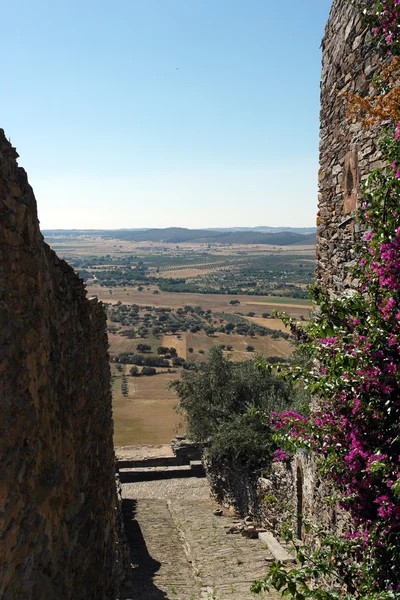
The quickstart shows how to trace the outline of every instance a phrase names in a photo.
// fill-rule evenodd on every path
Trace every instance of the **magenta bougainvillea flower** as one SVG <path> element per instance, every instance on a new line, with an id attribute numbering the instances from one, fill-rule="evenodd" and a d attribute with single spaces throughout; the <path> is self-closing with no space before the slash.
<path id="1" fill-rule="evenodd" d="M 315 319 L 305 328 L 287 318 L 293 332 L 305 351 L 318 360 L 318 370 L 302 373 L 318 400 L 318 407 L 307 418 L 292 411 L 272 415 L 271 420 L 276 432 L 276 440 L 280 446 L 273 460 L 284 460 L 299 447 L 312 451 L 322 458 L 323 472 L 335 482 L 340 498 L 340 505 L 351 513 L 354 526 L 348 534 L 350 540 L 362 540 L 362 549 L 374 563 L 373 575 L 377 590 L 396 588 L 394 572 L 400 570 L 400 559 L 397 553 L 388 554 L 387 548 L 400 547 L 400 276 L 400 166 L 400 123 L 383 138 L 381 147 L 388 166 L 371 174 L 366 183 L 364 198 L 357 219 L 366 232 L 359 248 L 359 265 L 355 268 L 354 276 L 359 282 L 359 289 L 352 295 L 333 300 L 319 289 L 314 289 L 314 300 L 320 307 Z"/>

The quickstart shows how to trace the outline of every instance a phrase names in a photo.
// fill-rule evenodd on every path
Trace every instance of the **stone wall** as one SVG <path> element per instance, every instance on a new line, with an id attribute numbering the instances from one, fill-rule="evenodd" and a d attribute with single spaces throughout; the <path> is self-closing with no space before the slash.
<path id="1" fill-rule="evenodd" d="M 338 507 L 335 503 L 327 502 L 328 498 L 332 496 L 334 490 L 330 483 L 319 475 L 315 465 L 313 455 L 302 450 L 298 450 L 292 461 L 274 463 L 268 476 L 258 479 L 257 492 L 259 503 L 259 519 L 262 524 L 279 536 L 282 524 L 292 521 L 294 531 L 298 539 L 311 543 L 314 537 L 312 530 L 307 534 L 304 522 L 320 525 L 340 537 L 348 528 L 350 520 L 348 513 Z"/>
<path id="2" fill-rule="evenodd" d="M 373 94 L 372 80 L 379 70 L 382 63 L 381 58 L 373 48 L 368 30 L 362 24 L 359 12 L 346 0 L 334 0 L 322 43 L 321 107 L 320 122 L 319 208 L 317 219 L 317 257 L 316 280 L 324 289 L 339 293 L 358 284 L 349 270 L 356 258 L 354 251 L 355 242 L 360 238 L 359 226 L 354 223 L 354 211 L 359 206 L 361 195 L 361 183 L 373 169 L 381 166 L 378 144 L 379 138 L 378 127 L 364 131 L 360 122 L 353 122 L 346 117 L 346 104 L 340 92 L 354 92 L 365 96 Z"/>
<path id="3" fill-rule="evenodd" d="M 251 515 L 257 523 L 262 521 L 260 498 L 258 492 L 258 484 L 259 472 L 251 471 L 240 465 L 226 462 L 214 464 L 206 458 L 203 459 L 207 477 L 213 497 L 219 503 L 227 507 L 234 509 L 235 513 L 242 518 Z"/>
<path id="4" fill-rule="evenodd" d="M 207 475 L 213 495 L 216 501 L 234 510 L 237 515 L 242 518 L 249 516 L 252 520 L 280 537 L 282 524 L 292 523 L 294 532 L 298 538 L 306 542 L 312 542 L 314 538 L 312 530 L 307 534 L 304 522 L 319 525 L 340 536 L 348 529 L 349 515 L 335 504 L 326 501 L 334 493 L 331 485 L 319 475 L 315 466 L 313 456 L 300 449 L 291 461 L 274 463 L 265 469 L 265 474 L 260 478 L 260 472 L 252 472 L 236 464 L 214 465 L 206 460 Z"/>
<path id="5" fill-rule="evenodd" d="M 65 262 L 59 259 L 44 242 L 39 227 L 35 198 L 24 170 L 17 165 L 17 154 L 0 129 L 0 458 L 0 597 L 4 600 L 26 599 L 89 600 L 114 598 L 116 542 L 115 527 L 116 509 L 112 416 L 105 313 L 97 299 L 88 299 L 82 282 Z"/>

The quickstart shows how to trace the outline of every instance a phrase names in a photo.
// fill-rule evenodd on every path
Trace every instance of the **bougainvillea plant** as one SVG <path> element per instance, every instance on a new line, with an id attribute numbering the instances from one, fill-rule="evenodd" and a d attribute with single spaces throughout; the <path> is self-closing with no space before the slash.
<path id="1" fill-rule="evenodd" d="M 254 583 L 253 592 L 274 588 L 285 596 L 301 600 L 308 598 L 381 600 L 400 597 L 400 122 L 394 120 L 383 130 L 381 143 L 382 159 L 386 166 L 371 173 L 364 184 L 363 201 L 356 218 L 365 234 L 358 248 L 359 262 L 353 273 L 358 288 L 336 299 L 315 286 L 311 293 L 317 308 L 315 318 L 304 328 L 287 316 L 284 318 L 306 353 L 314 358 L 314 369 L 305 371 L 300 367 L 290 373 L 292 377 L 302 379 L 318 400 L 318 407 L 306 417 L 292 412 L 273 415 L 272 420 L 276 429 L 275 440 L 280 446 L 275 459 L 284 460 L 300 446 L 314 452 L 322 472 L 334 482 L 340 504 L 352 516 L 352 525 L 345 538 L 340 539 L 319 527 L 316 533 L 320 542 L 314 550 L 294 544 L 300 566 L 289 570 L 278 564 L 273 565 L 264 581 Z M 365 21 L 371 25 L 373 34 L 389 54 L 399 54 L 400 0 L 369 2 L 363 12 Z M 293 539 L 290 527 L 286 533 Z M 385 121 L 392 115 L 384 114 Z"/>
<path id="2" fill-rule="evenodd" d="M 369 0 L 361 2 L 356 0 L 357 6 L 364 5 L 362 12 L 363 20 L 369 27 L 372 33 L 373 38 L 378 47 L 382 48 L 385 53 L 392 54 L 398 54 L 400 50 L 400 0 Z"/>

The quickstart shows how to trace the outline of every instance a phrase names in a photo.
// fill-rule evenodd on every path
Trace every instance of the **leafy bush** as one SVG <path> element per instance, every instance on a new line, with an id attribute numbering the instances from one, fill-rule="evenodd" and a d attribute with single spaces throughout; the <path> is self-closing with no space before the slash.
<path id="1" fill-rule="evenodd" d="M 173 367 L 177 367 L 181 366 L 185 363 L 185 359 L 181 357 L 174 357 L 172 360 L 172 365 Z"/>
<path id="2" fill-rule="evenodd" d="M 146 344 L 138 344 L 136 347 L 136 348 L 138 351 L 143 353 L 147 352 L 151 352 L 152 349 L 150 345 Z"/>
<path id="3" fill-rule="evenodd" d="M 141 375 L 146 376 L 151 376 L 156 374 L 157 373 L 156 368 L 148 366 L 144 366 L 141 372 Z"/>
<path id="4" fill-rule="evenodd" d="M 157 353 L 160 355 L 165 355 L 169 354 L 169 348 L 167 347 L 161 346 L 157 348 Z"/>
<path id="5" fill-rule="evenodd" d="M 271 428 L 266 424 L 261 422 L 257 415 L 250 413 L 237 415 L 223 427 L 219 428 L 217 432 L 213 435 L 212 441 L 208 449 L 207 454 L 209 459 L 213 465 L 221 464 L 225 463 L 243 466 L 252 471 L 263 467 L 273 458 L 275 446 L 272 441 Z"/>
<path id="6" fill-rule="evenodd" d="M 145 366 L 160 367 L 169 367 L 169 361 L 165 358 L 158 357 L 154 357 L 150 356 L 151 357 L 146 357 L 143 359 L 143 363 Z"/>
<path id="7" fill-rule="evenodd" d="M 251 465 L 268 463 L 272 446 L 269 424 L 252 415 L 250 409 L 261 409 L 269 414 L 273 411 L 292 406 L 298 393 L 291 383 L 280 379 L 276 374 L 256 368 L 256 360 L 239 363 L 232 362 L 225 358 L 221 347 L 215 346 L 210 351 L 208 361 L 197 365 L 197 371 L 183 371 L 180 379 L 171 384 L 178 394 L 180 402 L 179 407 L 188 417 L 188 432 L 191 438 L 197 441 L 204 441 L 210 438 L 209 452 L 214 460 L 233 460 L 236 455 L 242 462 Z"/>

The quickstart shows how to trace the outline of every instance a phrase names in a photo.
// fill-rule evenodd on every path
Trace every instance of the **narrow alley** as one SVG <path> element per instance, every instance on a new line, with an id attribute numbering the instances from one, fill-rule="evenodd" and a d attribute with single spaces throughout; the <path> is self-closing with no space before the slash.
<path id="1" fill-rule="evenodd" d="M 166 469 L 154 469 L 153 481 L 150 468 L 141 473 L 136 469 L 132 479 L 143 479 L 130 482 L 126 472 L 122 479 L 124 523 L 129 542 L 132 567 L 130 585 L 121 595 L 121 600 L 248 600 L 258 598 L 278 598 L 277 594 L 256 596 L 249 591 L 254 580 L 263 576 L 272 557 L 268 551 L 258 539 L 249 539 L 238 534 L 226 534 L 227 529 L 238 520 L 230 511 L 224 509 L 222 515 L 213 514 L 219 507 L 210 497 L 208 484 L 205 477 L 188 475 L 176 469 L 171 473 Z"/>

